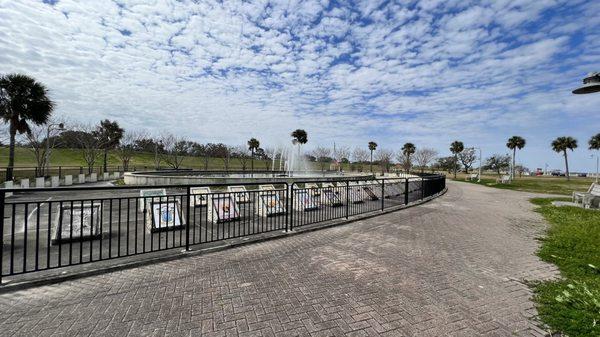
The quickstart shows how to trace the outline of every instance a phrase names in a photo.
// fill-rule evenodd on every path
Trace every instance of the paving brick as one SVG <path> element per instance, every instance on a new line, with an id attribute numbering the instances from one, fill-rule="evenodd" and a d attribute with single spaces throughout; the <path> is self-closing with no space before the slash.
<path id="1" fill-rule="evenodd" d="M 537 314 L 525 281 L 552 279 L 558 275 L 555 267 L 539 260 L 535 254 L 546 224 L 527 201 L 531 194 L 491 189 L 471 184 L 449 183 L 450 188 L 445 196 L 424 205 L 341 226 L 207 254 L 119 271 L 0 295 L 0 330 L 3 336 L 231 336 L 379 336 L 544 336 L 547 332 L 537 326 Z"/>

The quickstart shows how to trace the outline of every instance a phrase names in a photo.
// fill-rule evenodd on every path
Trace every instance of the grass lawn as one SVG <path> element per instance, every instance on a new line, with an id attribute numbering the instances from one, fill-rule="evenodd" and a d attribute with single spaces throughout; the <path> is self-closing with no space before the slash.
<path id="1" fill-rule="evenodd" d="M 52 166 L 86 166 L 80 151 L 76 149 L 54 149 L 52 153 L 50 161 Z M 36 167 L 36 162 L 33 154 L 28 148 L 17 147 L 15 151 L 15 167 Z M 137 153 L 132 158 L 130 162 L 130 166 L 142 166 L 154 167 L 154 153 Z M 182 164 L 183 167 L 191 167 L 204 168 L 204 158 L 196 157 L 185 157 Z M 0 147 L 0 167 L 6 167 L 8 163 L 8 154 L 9 152 L 7 147 Z M 223 160 L 219 158 L 210 158 L 208 168 L 216 170 L 224 168 Z M 110 151 L 108 158 L 108 166 L 118 166 L 122 164 L 115 151 Z M 230 158 L 230 169 L 241 169 L 242 165 L 238 159 Z M 255 160 L 255 169 L 263 170 L 267 169 L 266 162 L 264 161 Z M 102 155 L 97 161 L 96 166 L 101 166 L 103 162 Z M 270 160 L 268 163 L 268 169 L 272 168 Z M 250 169 L 250 160 L 247 164 L 247 169 Z M 161 162 L 161 166 L 167 166 L 165 162 Z"/>
<path id="2" fill-rule="evenodd" d="M 560 270 L 563 279 L 558 281 L 544 282 L 534 284 L 535 299 L 540 317 L 553 331 L 561 332 L 569 336 L 600 336 L 600 210 L 587 210 L 575 207 L 556 207 L 551 205 L 551 199 L 539 198 L 531 201 L 540 207 L 536 210 L 541 213 L 551 226 L 538 254 L 543 260 L 557 265 Z"/>
<path id="3" fill-rule="evenodd" d="M 497 176 L 491 175 L 482 175 L 481 182 L 473 181 L 469 183 L 479 184 L 491 187 L 497 188 L 540 193 L 566 195 L 571 195 L 573 191 L 587 191 L 592 182 L 594 182 L 594 178 L 571 177 L 569 181 L 564 177 L 532 176 L 524 176 L 520 178 L 518 176 L 511 184 L 504 184 L 496 183 Z M 465 175 L 463 174 L 457 176 L 457 181 L 465 181 Z M 454 178 L 450 173 L 447 178 Z"/>

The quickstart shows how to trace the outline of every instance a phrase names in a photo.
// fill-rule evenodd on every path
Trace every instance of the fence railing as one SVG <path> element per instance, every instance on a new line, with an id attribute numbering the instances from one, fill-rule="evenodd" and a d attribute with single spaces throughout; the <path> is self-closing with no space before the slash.
<path id="1" fill-rule="evenodd" d="M 445 176 L 428 176 L 416 178 L 392 178 L 363 181 L 307 182 L 261 184 L 255 183 L 240 185 L 185 185 L 31 189 L 26 192 L 15 189 L 0 190 L 0 235 L 1 239 L 0 278 L 10 276 L 125 257 L 177 248 L 191 249 L 190 247 L 218 241 L 276 231 L 288 231 L 302 226 L 379 211 L 406 204 L 435 195 L 445 189 Z M 5 195 L 11 192 L 15 194 L 9 198 Z"/>

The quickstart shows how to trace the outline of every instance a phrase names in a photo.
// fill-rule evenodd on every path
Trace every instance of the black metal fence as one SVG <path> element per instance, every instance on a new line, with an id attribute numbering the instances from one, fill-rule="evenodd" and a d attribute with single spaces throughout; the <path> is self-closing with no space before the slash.
<path id="1" fill-rule="evenodd" d="M 416 178 L 377 179 L 365 181 L 308 182 L 232 185 L 137 186 L 76 188 L 57 188 L 21 190 L 0 190 L 0 233 L 2 248 L 0 252 L 0 278 L 10 276 L 178 248 L 188 249 L 192 246 L 275 231 L 288 231 L 302 226 L 379 211 L 413 202 L 437 194 L 445 189 L 445 176 L 434 175 Z M 15 193 L 11 198 L 5 197 L 8 192 Z"/>

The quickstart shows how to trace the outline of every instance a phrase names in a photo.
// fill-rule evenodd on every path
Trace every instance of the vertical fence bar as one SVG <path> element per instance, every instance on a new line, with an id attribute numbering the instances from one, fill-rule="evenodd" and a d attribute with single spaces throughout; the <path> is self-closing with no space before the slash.
<path id="1" fill-rule="evenodd" d="M 405 178 L 405 189 L 404 194 L 405 204 L 406 206 L 409 202 L 409 179 L 407 178 Z"/>
<path id="2" fill-rule="evenodd" d="M 349 213 L 350 195 L 350 182 L 348 181 L 346 181 L 346 211 L 345 218 L 348 219 L 349 217 Z"/>
<path id="3" fill-rule="evenodd" d="M 5 202 L 5 193 L 4 191 L 0 191 L 0 286 L 2 285 L 3 265 L 3 261 L 4 253 L 3 255 L 4 247 L 4 242 L 3 238 L 4 234 L 4 224 Z"/>
<path id="4" fill-rule="evenodd" d="M 385 194 L 385 189 L 384 191 L 385 185 L 385 181 L 386 180 L 382 179 L 381 190 L 381 208 L 382 212 L 384 210 Z"/>
<path id="5" fill-rule="evenodd" d="M 190 231 L 190 211 L 191 207 L 190 206 L 190 197 L 191 191 L 190 186 L 187 186 L 186 193 L 186 203 L 187 201 L 186 210 L 186 241 L 185 246 L 186 252 L 190 250 L 189 240 L 190 241 L 189 235 Z"/>
<path id="6" fill-rule="evenodd" d="M 289 221 L 286 225 L 286 231 L 290 231 L 293 230 L 293 225 L 294 203 L 293 205 L 294 199 L 294 190 L 293 192 L 294 187 L 294 183 L 292 182 L 291 186 L 286 183 L 286 188 L 288 195 L 289 193 L 288 197 L 290 205 L 288 209 L 289 215 Z"/>
<path id="7" fill-rule="evenodd" d="M 421 178 L 421 186 L 420 190 L 421 198 L 419 199 L 423 200 L 424 198 L 424 178 Z"/>

